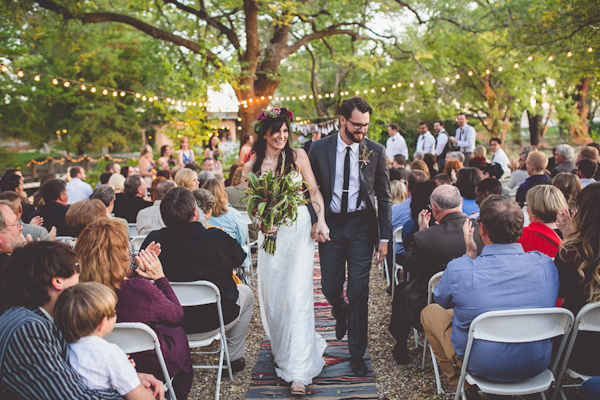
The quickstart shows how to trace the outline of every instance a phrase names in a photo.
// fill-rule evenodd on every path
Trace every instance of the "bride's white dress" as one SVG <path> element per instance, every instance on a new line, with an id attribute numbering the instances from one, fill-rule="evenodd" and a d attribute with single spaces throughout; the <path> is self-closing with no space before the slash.
<path id="1" fill-rule="evenodd" d="M 258 281 L 260 308 L 263 326 L 271 341 L 271 349 L 276 367 L 276 373 L 282 379 L 288 382 L 298 380 L 307 385 L 312 384 L 312 378 L 318 375 L 324 366 L 323 353 L 327 345 L 325 340 L 315 331 L 313 277 L 315 244 L 311 236 L 311 218 L 306 206 L 299 207 L 297 220 L 293 225 L 280 227 L 277 232 L 276 252 L 272 256 L 259 249 L 258 258 Z M 259 233 L 259 242 L 261 245 L 265 237 Z M 295 173 L 294 179 L 301 179 L 301 174 Z"/>

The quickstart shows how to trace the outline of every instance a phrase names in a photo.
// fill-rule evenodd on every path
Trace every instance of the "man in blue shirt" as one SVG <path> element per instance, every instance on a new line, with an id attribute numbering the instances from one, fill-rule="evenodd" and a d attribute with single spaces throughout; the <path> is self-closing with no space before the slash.
<path id="1" fill-rule="evenodd" d="M 476 247 L 472 238 L 473 232 L 467 222 L 464 229 L 467 251 L 465 255 L 449 263 L 433 296 L 436 303 L 425 308 L 421 314 L 421 321 L 441 369 L 447 377 L 452 388 L 456 390 L 471 323 L 479 314 L 490 311 L 513 309 L 554 307 L 559 287 L 557 270 L 551 258 L 537 251 L 525 253 L 521 245 L 517 243 L 522 233 L 523 225 L 523 215 L 518 205 L 509 198 L 493 194 L 481 204 L 479 232 L 484 247 L 479 257 L 475 258 Z M 494 381 L 505 382 L 518 381 L 535 376 L 542 372 L 551 363 L 552 340 L 545 340 L 536 342 L 512 344 L 483 341 L 474 341 L 468 368 L 471 373 Z M 475 388 L 468 388 L 466 398 L 478 398 Z"/>

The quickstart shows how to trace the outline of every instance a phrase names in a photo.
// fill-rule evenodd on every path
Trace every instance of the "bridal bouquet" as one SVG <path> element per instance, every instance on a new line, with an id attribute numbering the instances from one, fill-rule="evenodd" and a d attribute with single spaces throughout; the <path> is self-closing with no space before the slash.
<path id="1" fill-rule="evenodd" d="M 303 182 L 293 180 L 293 174 L 276 175 L 271 171 L 259 177 L 250 172 L 248 178 L 248 188 L 244 190 L 244 197 L 242 201 L 246 202 L 247 213 L 266 236 L 261 248 L 270 255 L 274 255 L 276 248 L 276 233 L 278 226 L 289 225 L 296 221 L 298 214 L 298 207 L 307 203 L 302 187 Z"/>

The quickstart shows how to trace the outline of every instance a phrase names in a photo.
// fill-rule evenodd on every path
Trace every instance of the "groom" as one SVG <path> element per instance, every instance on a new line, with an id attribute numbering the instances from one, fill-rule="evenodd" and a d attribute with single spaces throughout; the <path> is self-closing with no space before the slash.
<path id="1" fill-rule="evenodd" d="M 346 100 L 342 103 L 340 121 L 341 128 L 338 134 L 314 142 L 309 153 L 311 165 L 324 200 L 326 219 L 331 235 L 316 231 L 313 224 L 313 236 L 319 243 L 323 293 L 332 307 L 332 313 L 336 320 L 336 338 L 341 341 L 347 330 L 351 365 L 355 376 L 366 376 L 367 370 L 363 357 L 367 346 L 369 277 L 374 246 L 377 246 L 376 260 L 381 263 L 385 258 L 391 233 L 391 204 L 389 175 L 385 147 L 365 137 L 371 125 L 370 118 L 373 110 L 365 99 L 357 96 Z M 347 304 L 344 298 L 343 289 L 346 273 L 346 264 L 348 268 Z M 375 196 L 377 197 L 378 214 L 375 205 Z"/>

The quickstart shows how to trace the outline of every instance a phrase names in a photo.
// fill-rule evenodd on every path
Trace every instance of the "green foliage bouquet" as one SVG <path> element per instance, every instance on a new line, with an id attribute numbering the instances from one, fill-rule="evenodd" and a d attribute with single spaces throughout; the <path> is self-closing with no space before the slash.
<path id="1" fill-rule="evenodd" d="M 277 228 L 284 225 L 289 226 L 296 221 L 298 214 L 298 207 L 307 203 L 302 187 L 304 181 L 293 181 L 293 174 L 277 175 L 271 171 L 259 177 L 250 171 L 248 178 L 248 188 L 244 190 L 244 196 L 243 200 L 246 204 L 246 210 L 254 222 L 265 235 L 265 239 L 261 247 L 267 254 L 274 255 L 276 248 L 276 238 Z"/>

